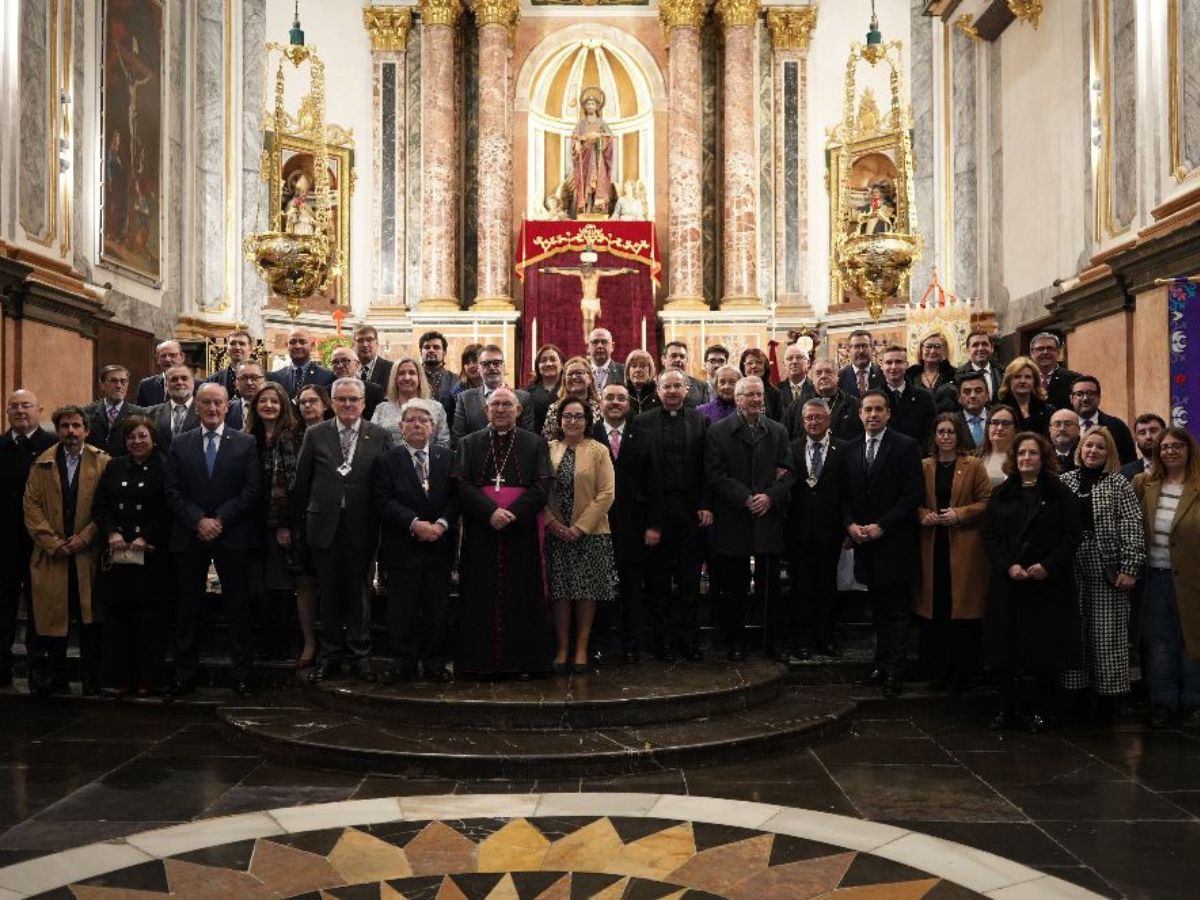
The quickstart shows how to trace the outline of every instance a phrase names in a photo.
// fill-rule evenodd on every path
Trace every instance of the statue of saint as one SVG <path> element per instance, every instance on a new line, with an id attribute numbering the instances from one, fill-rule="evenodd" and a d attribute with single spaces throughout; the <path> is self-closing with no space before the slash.
<path id="1" fill-rule="evenodd" d="M 284 231 L 291 234 L 304 235 L 313 235 L 316 230 L 315 218 L 311 204 L 310 192 L 311 186 L 308 176 L 303 170 L 297 170 L 291 174 L 285 182 L 283 195 Z"/>
<path id="2" fill-rule="evenodd" d="M 895 205 L 895 189 L 890 179 L 881 178 L 871 183 L 869 196 L 867 204 L 860 208 L 856 223 L 856 230 L 859 235 L 887 233 L 894 230 L 897 212 Z"/>
<path id="3" fill-rule="evenodd" d="M 580 306 L 583 318 L 583 337 L 585 344 L 595 325 L 595 320 L 601 313 L 601 305 L 598 296 L 599 281 L 603 277 L 625 274 L 636 273 L 636 269 L 627 267 L 615 268 L 597 268 L 590 257 L 594 257 L 594 253 L 581 254 L 580 266 L 574 267 L 544 267 L 539 270 L 549 274 L 579 277 L 581 283 L 582 295 Z"/>
<path id="4" fill-rule="evenodd" d="M 574 217 L 589 213 L 607 215 L 609 208 L 614 152 L 614 140 L 611 130 L 600 114 L 605 102 L 605 96 L 599 88 L 585 88 L 580 97 L 581 117 L 576 125 L 571 137 L 573 206 Z"/>
<path id="5" fill-rule="evenodd" d="M 553 193 L 546 196 L 543 203 L 544 209 L 544 213 L 541 218 L 546 221 L 559 221 L 564 220 L 568 217 L 563 209 L 561 200 L 558 194 Z"/>
<path id="6" fill-rule="evenodd" d="M 637 182 L 641 189 L 641 194 L 637 193 L 635 183 L 631 180 L 626 180 L 622 187 L 622 193 L 615 204 L 611 218 L 617 220 L 630 220 L 641 221 L 647 219 L 647 212 L 645 202 L 645 189 L 641 182 Z"/>

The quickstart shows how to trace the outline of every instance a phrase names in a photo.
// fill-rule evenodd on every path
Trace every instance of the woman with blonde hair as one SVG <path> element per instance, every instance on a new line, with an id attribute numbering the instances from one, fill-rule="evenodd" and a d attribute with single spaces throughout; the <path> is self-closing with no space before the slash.
<path id="1" fill-rule="evenodd" d="M 1005 369 L 996 398 L 998 402 L 1009 406 L 1017 412 L 1017 432 L 1030 431 L 1048 435 L 1050 415 L 1053 411 L 1048 401 L 1039 370 L 1033 360 L 1025 355 L 1011 361 Z"/>
<path id="2" fill-rule="evenodd" d="M 372 417 L 372 422 L 387 429 L 396 445 L 403 443 L 401 424 L 401 410 L 404 404 L 414 398 L 433 400 L 422 363 L 410 355 L 394 361 L 385 401 L 377 406 Z M 432 405 L 433 417 L 433 444 L 445 447 L 450 447 L 450 437 L 445 408 L 435 401 Z"/>
<path id="3" fill-rule="evenodd" d="M 597 421 L 601 416 L 600 400 L 595 387 L 594 375 L 589 361 L 581 357 L 572 357 L 563 366 L 562 386 L 557 400 L 551 404 L 546 413 L 541 432 L 546 441 L 553 440 L 559 429 L 558 411 L 563 403 L 569 398 L 579 399 L 588 403 L 591 414 L 591 421 Z"/>
<path id="4" fill-rule="evenodd" d="M 640 414 L 659 407 L 661 403 L 657 393 L 655 362 L 651 354 L 641 349 L 635 349 L 628 354 L 625 363 L 625 383 L 630 399 L 629 419 L 633 419 Z"/>
<path id="5" fill-rule="evenodd" d="M 1090 690 L 1088 716 L 1105 725 L 1116 710 L 1117 698 L 1130 690 L 1128 643 L 1131 593 L 1141 575 L 1146 558 L 1145 533 L 1141 508 L 1134 490 L 1119 472 L 1120 464 L 1114 439 L 1108 429 L 1098 425 L 1081 438 L 1074 454 L 1078 468 L 1061 476 L 1062 483 L 1077 496 L 1083 535 L 1074 559 L 1074 573 L 1081 624 L 1082 666 L 1065 671 L 1062 685 L 1072 691 Z"/>

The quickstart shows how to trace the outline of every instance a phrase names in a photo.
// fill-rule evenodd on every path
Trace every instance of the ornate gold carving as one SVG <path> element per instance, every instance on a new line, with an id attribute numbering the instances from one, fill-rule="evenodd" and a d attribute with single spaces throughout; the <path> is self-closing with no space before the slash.
<path id="1" fill-rule="evenodd" d="M 473 7 L 477 26 L 481 28 L 487 25 L 497 25 L 504 26 L 511 32 L 517 23 L 519 18 L 518 0 L 475 0 Z"/>
<path id="2" fill-rule="evenodd" d="M 954 22 L 955 27 L 961 32 L 969 38 L 975 41 L 982 41 L 983 39 L 977 28 L 974 24 L 974 17 L 969 14 L 961 14 Z"/>
<path id="3" fill-rule="evenodd" d="M 660 0 L 660 22 L 665 29 L 676 27 L 698 27 L 702 25 L 707 11 L 707 0 Z"/>
<path id="4" fill-rule="evenodd" d="M 755 25 L 761 8 L 760 0 L 717 0 L 714 11 L 726 29 L 733 27 Z"/>
<path id="5" fill-rule="evenodd" d="M 428 25 L 439 25 L 455 27 L 463 11 L 461 0 L 419 0 L 418 6 L 423 24 Z"/>
<path id="6" fill-rule="evenodd" d="M 1031 24 L 1036 31 L 1040 23 L 1040 18 L 1044 9 L 1042 0 L 1006 0 L 1006 5 L 1016 18 Z"/>
<path id="7" fill-rule="evenodd" d="M 766 22 L 775 50 L 807 50 L 817 19 L 817 7 L 781 8 L 768 8 Z"/>
<path id="8" fill-rule="evenodd" d="M 412 13 L 410 8 L 389 6 L 369 6 L 362 9 L 364 25 L 370 35 L 373 52 L 405 50 L 412 24 Z"/>

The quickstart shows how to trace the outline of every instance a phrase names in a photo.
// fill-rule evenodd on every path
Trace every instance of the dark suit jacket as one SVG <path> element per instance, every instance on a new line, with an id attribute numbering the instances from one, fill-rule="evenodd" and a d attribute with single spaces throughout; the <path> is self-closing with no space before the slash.
<path id="1" fill-rule="evenodd" d="M 874 463 L 868 475 L 865 463 L 865 435 L 849 442 L 845 448 L 846 462 L 846 488 L 843 499 L 843 524 L 878 524 L 885 532 L 879 539 L 855 546 L 855 568 L 857 580 L 869 586 L 912 583 L 918 575 L 917 529 L 916 512 L 924 497 L 924 476 L 918 443 L 889 427 L 877 448 Z"/>
<path id="2" fill-rule="evenodd" d="M 24 523 L 23 499 L 30 469 L 35 459 L 56 443 L 55 437 L 38 426 L 31 432 L 24 447 L 20 447 L 12 438 L 11 429 L 0 435 L 0 558 L 6 562 L 17 561 L 24 567 L 28 567 L 31 548 L 31 541 Z M 0 578 L 12 577 L 8 571 L 2 571 Z"/>
<path id="3" fill-rule="evenodd" d="M 989 397 L 993 399 L 997 396 L 1003 375 L 1003 367 L 993 358 L 990 364 L 986 377 L 989 387 Z M 956 378 L 974 372 L 974 365 L 968 361 L 956 368 Z M 955 397 L 957 397 L 957 387 L 952 387 Z"/>
<path id="4" fill-rule="evenodd" d="M 932 395 L 922 387 L 909 383 L 901 395 L 889 390 L 891 411 L 891 415 L 888 427 L 916 440 L 923 456 L 931 430 L 936 411 Z"/>
<path id="5" fill-rule="evenodd" d="M 972 435 L 968 420 L 969 416 L 964 410 L 958 409 L 956 413 L 963 426 L 967 440 L 967 446 L 973 449 L 977 449 L 977 445 Z M 980 417 L 982 421 L 983 431 L 983 436 L 986 437 L 986 409 L 981 412 Z"/>
<path id="6" fill-rule="evenodd" d="M 859 414 L 860 400 L 857 396 L 839 391 L 832 399 L 824 398 L 830 406 L 831 414 L 830 433 L 845 442 L 863 434 L 863 426 Z M 794 440 L 804 434 L 802 419 L 803 404 L 794 403 L 785 409 L 782 422 L 787 430 L 790 438 Z"/>
<path id="7" fill-rule="evenodd" d="M 776 384 L 780 399 L 781 409 L 781 422 L 783 413 L 784 415 L 792 404 L 798 401 L 802 404 L 815 395 L 815 389 L 810 380 L 806 378 L 798 391 L 793 389 L 791 382 L 786 378 Z"/>
<path id="8" fill-rule="evenodd" d="M 712 486 L 714 523 L 710 543 L 711 550 L 718 555 L 746 557 L 755 554 L 781 554 L 785 549 L 784 521 L 795 475 L 788 436 L 784 426 L 764 415 L 759 420 L 764 429 L 755 434 L 739 414 L 733 414 L 714 424 L 707 430 L 705 460 L 707 477 Z M 772 499 L 770 509 L 762 516 L 754 516 L 744 507 L 747 500 L 757 493 L 764 493 Z"/>
<path id="9" fill-rule="evenodd" d="M 372 488 L 382 526 L 379 559 L 380 566 L 401 568 L 416 567 L 423 564 L 443 564 L 447 581 L 458 543 L 457 528 L 459 515 L 458 484 L 452 473 L 456 456 L 448 448 L 432 445 L 428 447 L 429 489 L 428 495 L 420 483 L 408 447 L 402 444 L 374 458 Z M 409 530 L 414 519 L 429 522 L 445 519 L 450 526 L 439 540 L 431 543 L 417 540 Z"/>
<path id="10" fill-rule="evenodd" d="M 143 378 L 138 385 L 135 401 L 139 407 L 149 407 L 164 402 L 167 398 L 164 375 L 160 373 Z"/>
<path id="11" fill-rule="evenodd" d="M 364 398 L 365 402 L 363 418 L 370 420 L 377 406 L 385 400 L 385 390 L 373 382 L 364 382 Z"/>
<path id="12" fill-rule="evenodd" d="M 1071 382 L 1080 374 L 1060 365 L 1051 374 L 1047 389 L 1048 401 L 1052 410 L 1073 408 L 1070 399 Z"/>
<path id="13" fill-rule="evenodd" d="M 451 447 L 456 448 L 460 440 L 466 435 L 485 428 L 488 424 L 484 402 L 484 387 L 466 389 L 458 395 L 454 406 L 451 429 Z M 519 389 L 515 391 L 522 410 L 518 423 L 519 427 L 533 432 L 534 405 L 526 391 Z"/>
<path id="14" fill-rule="evenodd" d="M 127 401 L 123 403 L 111 430 L 110 428 L 104 399 L 87 405 L 84 410 L 88 417 L 89 433 L 86 442 L 114 457 L 121 456 L 127 453 L 124 442 L 124 423 L 131 415 L 143 415 L 148 411 L 141 406 L 132 404 Z"/>
<path id="15" fill-rule="evenodd" d="M 204 382 L 218 384 L 224 387 L 228 395 L 231 400 L 237 396 L 236 385 L 236 375 L 233 366 L 226 366 L 206 378 Z"/>
<path id="16" fill-rule="evenodd" d="M 808 437 L 804 435 L 791 442 L 791 450 L 796 473 L 791 495 L 787 532 L 789 546 L 797 547 L 809 544 L 841 544 L 846 535 L 843 519 L 842 505 L 845 477 L 845 442 L 831 435 L 817 482 L 810 486 L 808 482 L 809 472 L 807 445 Z"/>
<path id="17" fill-rule="evenodd" d="M 710 488 L 705 473 L 705 437 L 710 420 L 696 410 L 685 406 L 682 411 L 685 424 L 685 466 L 684 479 L 688 506 L 696 510 L 712 510 Z M 650 437 L 652 450 L 655 455 L 655 463 L 661 473 L 665 465 L 662 446 L 663 422 L 668 413 L 661 408 L 638 415 L 634 420 L 634 426 Z"/>
<path id="18" fill-rule="evenodd" d="M 607 371 L 607 379 L 604 386 L 614 384 L 624 384 L 625 380 L 625 368 L 623 364 L 611 359 L 605 367 Z M 589 368 L 594 369 L 594 365 L 590 359 L 588 359 Z"/>
<path id="19" fill-rule="evenodd" d="M 711 385 L 706 381 L 688 375 L 688 389 L 685 399 L 685 405 L 694 408 L 708 402 L 713 399 L 713 393 Z"/>
<path id="20" fill-rule="evenodd" d="M 168 453 L 173 440 L 172 429 L 172 411 L 173 403 L 168 401 L 146 410 L 146 415 L 154 424 L 158 439 L 157 447 L 164 454 Z M 180 429 L 181 433 L 200 427 L 200 421 L 196 404 L 193 402 L 190 406 Z M 229 428 L 229 420 L 227 415 L 225 425 Z M 235 430 L 241 431 L 240 422 Z"/>
<path id="21" fill-rule="evenodd" d="M 1134 477 L 1146 471 L 1145 461 L 1140 457 L 1130 462 L 1121 466 L 1120 472 L 1126 479 L 1132 483 Z"/>
<path id="22" fill-rule="evenodd" d="M 378 534 L 378 508 L 371 495 L 373 467 L 376 458 L 392 449 L 391 437 L 387 430 L 366 420 L 361 420 L 349 475 L 343 476 L 337 471 L 343 463 L 338 420 L 334 417 L 306 429 L 298 457 L 296 473 L 291 494 L 293 521 L 303 522 L 308 545 L 314 549 L 327 550 L 333 546 L 338 529 L 341 509 L 345 509 L 345 521 L 351 546 L 342 549 L 366 553 L 373 552 Z"/>
<path id="23" fill-rule="evenodd" d="M 261 492 L 261 471 L 256 443 L 252 436 L 224 428 L 212 475 L 208 474 L 204 450 L 204 429 L 198 428 L 178 436 L 171 444 L 165 476 L 167 500 L 174 520 L 171 543 L 172 551 L 219 550 L 248 550 L 258 545 L 260 526 L 256 513 Z M 204 543 L 196 536 L 195 527 L 201 517 L 215 517 L 221 520 L 224 530 L 215 541 Z"/>
<path id="24" fill-rule="evenodd" d="M 856 398 L 860 397 L 855 370 L 853 364 L 848 364 L 839 371 L 838 378 L 838 387 L 842 393 Z M 868 372 L 868 389 L 878 389 L 885 387 L 885 379 L 881 368 L 876 363 L 871 363 Z"/>
<path id="25" fill-rule="evenodd" d="M 245 415 L 245 401 L 239 397 L 235 397 L 230 400 L 227 410 L 225 421 L 226 427 L 239 431 L 243 430 Z"/>
<path id="26" fill-rule="evenodd" d="M 1116 445 L 1121 464 L 1125 465 L 1134 461 L 1138 458 L 1136 444 L 1130 430 L 1124 421 L 1117 417 L 1099 411 L 1096 418 L 1097 424 L 1109 429 Z"/>
<path id="27" fill-rule="evenodd" d="M 615 556 L 621 561 L 634 561 L 642 559 L 646 552 L 644 534 L 647 528 L 663 529 L 663 491 L 658 460 L 652 449 L 650 437 L 632 421 L 627 419 L 621 442 L 619 457 L 613 459 L 615 475 L 615 498 L 608 515 Z M 611 450 L 606 422 L 600 421 L 593 424 L 591 436 Z"/>
<path id="28" fill-rule="evenodd" d="M 290 364 L 282 368 L 269 372 L 266 376 L 266 380 L 280 384 L 294 401 L 303 385 L 314 384 L 330 387 L 335 379 L 332 371 L 320 366 L 311 360 L 306 364 L 299 384 L 294 384 L 294 367 Z"/>
<path id="29" fill-rule="evenodd" d="M 372 369 L 368 383 L 376 385 L 381 389 L 383 395 L 386 395 L 392 370 L 393 361 L 377 356 Z"/>

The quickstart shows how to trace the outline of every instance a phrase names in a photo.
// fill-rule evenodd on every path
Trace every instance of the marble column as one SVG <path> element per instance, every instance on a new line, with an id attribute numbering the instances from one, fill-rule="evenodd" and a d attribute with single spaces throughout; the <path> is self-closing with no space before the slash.
<path id="1" fill-rule="evenodd" d="M 405 165 L 407 137 L 405 127 L 405 75 L 408 38 L 413 18 L 410 9 L 390 6 L 372 6 L 363 9 L 363 23 L 371 38 L 373 79 L 372 141 L 373 145 L 373 179 L 378 188 L 372 198 L 372 281 L 371 308 L 380 312 L 405 307 Z"/>
<path id="2" fill-rule="evenodd" d="M 807 67 L 809 42 L 817 19 L 817 7 L 773 8 L 767 11 L 767 24 L 773 47 L 774 124 L 775 128 L 774 153 L 776 190 L 775 267 L 776 315 L 811 315 L 813 311 L 807 299 L 807 266 L 809 262 L 808 222 L 807 115 Z"/>
<path id="3" fill-rule="evenodd" d="M 668 188 L 669 210 L 668 237 L 668 309 L 708 309 L 703 290 L 702 214 L 701 52 L 700 30 L 706 14 L 706 0 L 660 0 L 660 19 L 668 35 L 669 82 L 668 129 Z"/>
<path id="4" fill-rule="evenodd" d="M 422 69 L 423 79 L 422 104 L 422 229 L 423 241 L 421 310 L 457 310 L 460 304 L 456 295 L 460 188 L 455 115 L 455 30 L 463 8 L 460 0 L 419 0 L 422 25 Z"/>
<path id="5" fill-rule="evenodd" d="M 757 293 L 757 191 L 758 171 L 755 143 L 755 105 L 751 100 L 756 96 L 755 71 L 755 34 L 761 0 L 718 0 L 715 11 L 723 26 L 724 42 L 723 93 L 723 136 L 724 158 L 723 183 L 723 283 L 722 310 L 761 306 Z"/>
<path id="6" fill-rule="evenodd" d="M 514 308 L 511 296 L 512 253 L 511 242 L 513 152 L 510 38 L 519 16 L 517 0 L 475 0 L 474 8 L 478 34 L 478 153 L 476 170 L 478 182 L 478 244 L 477 293 L 473 308 L 509 310 Z"/>

